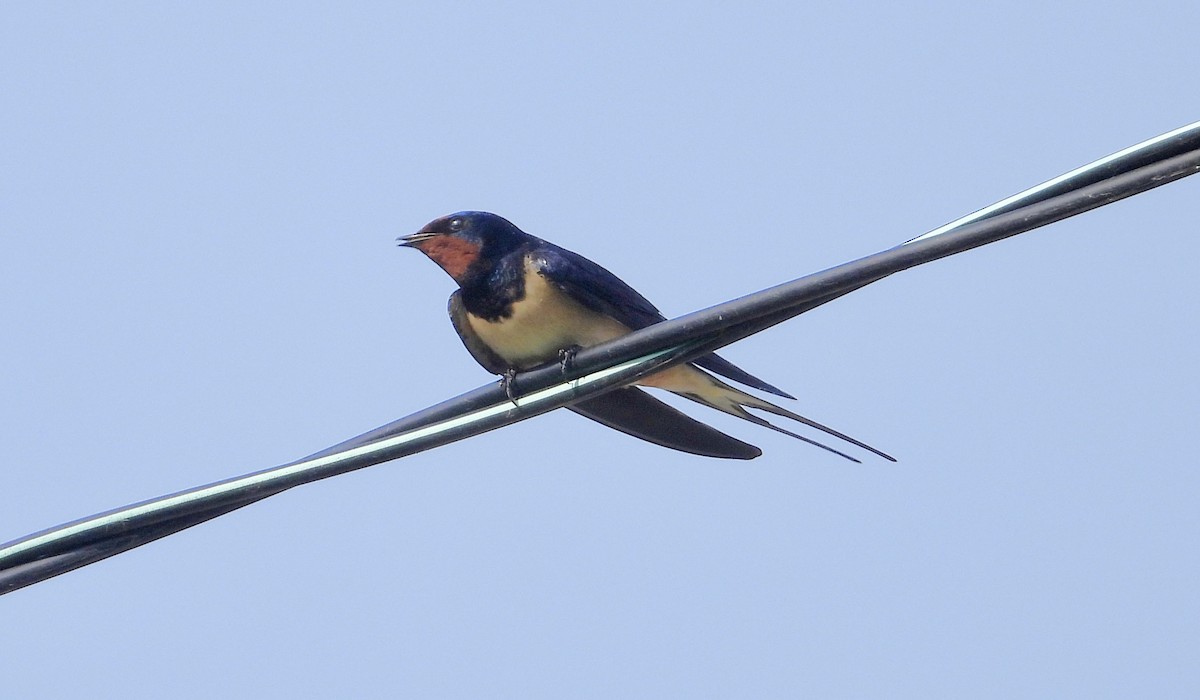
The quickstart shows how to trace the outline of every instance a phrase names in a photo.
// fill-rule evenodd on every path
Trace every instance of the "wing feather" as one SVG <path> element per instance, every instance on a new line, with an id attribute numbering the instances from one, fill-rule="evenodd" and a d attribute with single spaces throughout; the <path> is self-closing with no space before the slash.
<path id="1" fill-rule="evenodd" d="M 466 312 L 461 300 L 461 292 L 457 289 L 448 299 L 448 312 L 453 325 L 464 345 L 473 358 L 488 371 L 497 374 L 503 374 L 509 369 L 508 364 L 482 341 L 467 321 Z"/>
<path id="2" fill-rule="evenodd" d="M 576 301 L 588 308 L 607 315 L 635 331 L 666 320 L 659 310 L 647 299 L 618 277 L 603 267 L 580 255 L 546 242 L 541 242 L 537 247 L 535 262 L 540 274 Z M 787 398 L 795 398 L 786 392 L 752 375 L 714 353 L 695 359 L 694 364 L 727 378 L 753 388 Z"/>

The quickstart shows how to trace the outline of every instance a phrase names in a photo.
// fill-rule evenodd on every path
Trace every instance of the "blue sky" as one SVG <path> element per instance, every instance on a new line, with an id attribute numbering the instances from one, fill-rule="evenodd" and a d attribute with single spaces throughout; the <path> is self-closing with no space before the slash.
<path id="1" fill-rule="evenodd" d="M 1193 3 L 1141 3 L 1123 8 L 1071 2 L 987 6 L 611 4 L 584 9 L 532 4 L 8 4 L 0 13 L 1 88 L 0 293 L 0 408 L 7 456 L 0 472 L 0 540 L 99 511 L 291 460 L 491 380 L 462 349 L 444 313 L 450 278 L 393 239 L 455 209 L 488 209 L 616 271 L 672 317 L 882 249 L 1095 158 L 1200 118 Z M 15 698 L 124 694 L 129 697 L 931 697 L 1194 697 L 1200 690 L 1195 420 L 1200 383 L 1195 356 L 1197 182 L 1187 180 L 1038 231 L 895 276 L 725 350 L 725 356 L 800 398 L 787 405 L 900 457 L 857 465 L 697 406 L 685 410 L 765 449 L 753 463 L 722 462 L 662 450 L 561 411 L 448 447 L 292 491 L 181 534 L 0 599 L 0 669 Z"/>

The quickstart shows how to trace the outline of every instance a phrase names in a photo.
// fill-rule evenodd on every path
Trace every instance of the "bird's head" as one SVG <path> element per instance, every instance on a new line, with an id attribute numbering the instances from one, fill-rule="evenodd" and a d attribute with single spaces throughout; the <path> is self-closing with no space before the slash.
<path id="1" fill-rule="evenodd" d="M 474 276 L 486 271 L 489 263 L 516 249 L 531 238 L 506 219 L 492 213 L 475 211 L 464 211 L 441 217 L 430 222 L 416 233 L 398 238 L 399 245 L 418 249 L 440 266 L 460 285 Z"/>

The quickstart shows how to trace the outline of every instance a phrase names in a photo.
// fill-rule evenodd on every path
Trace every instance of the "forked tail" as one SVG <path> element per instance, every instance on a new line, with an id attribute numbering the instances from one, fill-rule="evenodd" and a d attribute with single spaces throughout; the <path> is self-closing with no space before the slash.
<path id="1" fill-rule="evenodd" d="M 866 450 L 892 462 L 897 462 L 895 458 L 867 444 L 829 427 L 764 400 L 741 391 L 705 373 L 712 385 L 708 387 L 690 387 L 701 389 L 697 391 L 675 392 L 685 397 L 756 424 L 790 436 L 838 455 L 853 462 L 861 463 L 861 460 L 825 444 L 775 425 L 763 418 L 748 412 L 746 408 L 754 408 L 791 419 Z"/>

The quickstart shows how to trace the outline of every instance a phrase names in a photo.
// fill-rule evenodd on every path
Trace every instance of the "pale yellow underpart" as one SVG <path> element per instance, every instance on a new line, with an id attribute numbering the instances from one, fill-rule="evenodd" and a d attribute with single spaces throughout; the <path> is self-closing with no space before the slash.
<path id="1" fill-rule="evenodd" d="M 484 343 L 508 363 L 519 369 L 527 369 L 556 359 L 560 350 L 576 345 L 583 347 L 594 345 L 629 333 L 630 329 L 617 321 L 588 309 L 554 287 L 539 273 L 535 260 L 526 258 L 525 294 L 523 299 L 513 304 L 511 316 L 499 322 L 491 322 L 466 313 L 467 322 Z"/>
<path id="2" fill-rule="evenodd" d="M 518 369 L 526 369 L 555 360 L 560 350 L 573 346 L 588 347 L 630 333 L 631 329 L 606 315 L 590 310 L 555 288 L 540 274 L 536 258 L 527 258 L 525 262 L 525 297 L 512 305 L 512 315 L 500 322 L 491 322 L 467 313 L 466 319 L 471 328 L 488 347 L 507 362 Z M 659 388 L 692 398 L 734 415 L 744 415 L 743 405 L 779 408 L 734 388 L 691 365 L 677 365 L 639 380 L 637 384 Z"/>

